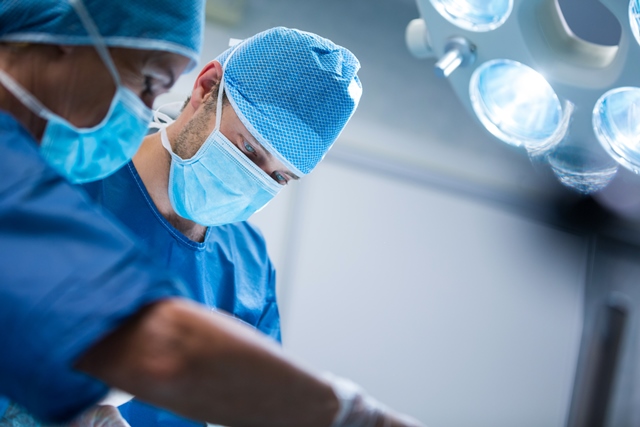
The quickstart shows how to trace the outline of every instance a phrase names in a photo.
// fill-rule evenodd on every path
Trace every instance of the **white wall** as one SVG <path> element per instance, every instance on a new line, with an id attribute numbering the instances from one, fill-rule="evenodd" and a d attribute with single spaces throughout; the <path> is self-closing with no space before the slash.
<path id="1" fill-rule="evenodd" d="M 286 278 L 286 291 L 281 297 L 285 348 L 307 364 L 353 378 L 385 402 L 414 415 L 433 426 L 454 427 L 563 426 L 567 413 L 581 329 L 585 255 L 582 239 L 505 212 L 497 207 L 354 169 L 329 159 L 284 199 L 275 201 L 255 217 L 275 251 L 279 273 Z"/>

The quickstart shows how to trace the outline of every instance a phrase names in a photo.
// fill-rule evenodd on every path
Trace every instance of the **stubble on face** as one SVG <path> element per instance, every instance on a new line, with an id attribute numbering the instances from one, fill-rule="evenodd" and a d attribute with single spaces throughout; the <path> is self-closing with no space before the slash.
<path id="1" fill-rule="evenodd" d="M 205 100 L 203 106 L 182 129 L 178 135 L 173 150 L 182 159 L 190 159 L 197 153 L 209 136 L 215 127 L 216 115 L 216 111 L 218 100 L 218 86 L 216 85 L 211 90 L 211 96 Z M 222 102 L 222 109 L 224 112 L 224 107 L 229 103 L 225 93 Z"/>
<path id="2" fill-rule="evenodd" d="M 213 130 L 215 125 L 216 103 L 216 97 L 211 96 L 205 101 L 201 110 L 197 112 L 194 116 L 183 128 L 177 136 L 174 147 L 174 153 L 183 159 L 190 159 L 195 155 Z"/>

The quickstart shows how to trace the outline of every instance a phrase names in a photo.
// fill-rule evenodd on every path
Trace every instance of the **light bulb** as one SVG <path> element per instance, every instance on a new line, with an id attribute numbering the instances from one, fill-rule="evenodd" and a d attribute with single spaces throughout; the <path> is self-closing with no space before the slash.
<path id="1" fill-rule="evenodd" d="M 640 44 L 640 0 L 631 0 L 629 6 L 629 13 L 630 25 L 633 33 L 637 42 Z"/>
<path id="2" fill-rule="evenodd" d="M 475 70 L 470 81 L 470 98 L 472 106 L 481 123 L 495 136 L 506 143 L 516 146 L 524 146 L 531 150 L 549 145 L 563 137 L 557 133 L 563 130 L 562 108 L 558 97 L 543 76 L 531 68 L 516 61 L 502 59 L 486 62 Z"/>
<path id="3" fill-rule="evenodd" d="M 630 87 L 624 87 L 611 90 L 606 93 L 597 101 L 593 111 L 593 127 L 596 135 L 601 144 L 614 160 L 636 173 L 640 173 L 640 88 Z"/>
<path id="4" fill-rule="evenodd" d="M 503 24 L 509 16 L 513 7 L 513 0 L 431 0 L 432 4 L 441 15 L 452 23 L 461 28 L 466 30 L 478 32 L 484 32 L 494 30 Z"/>

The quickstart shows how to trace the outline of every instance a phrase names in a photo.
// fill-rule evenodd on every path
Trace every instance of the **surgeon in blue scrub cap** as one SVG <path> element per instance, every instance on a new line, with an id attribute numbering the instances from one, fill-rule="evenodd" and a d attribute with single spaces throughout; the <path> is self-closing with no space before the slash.
<path id="1" fill-rule="evenodd" d="M 245 220 L 271 200 L 292 179 L 297 179 L 309 173 L 327 153 L 355 111 L 363 91 L 357 73 L 361 65 L 350 51 L 320 36 L 298 30 L 279 27 L 258 34 L 229 49 L 204 67 L 197 79 L 191 98 L 174 124 L 161 131 L 160 140 L 172 159 L 167 183 L 159 185 L 168 188 L 168 197 L 161 198 L 171 203 L 162 208 L 173 210 L 180 218 L 202 226 L 212 226 Z M 159 150 L 159 144 L 151 142 L 141 150 L 141 154 Z"/>
<path id="2" fill-rule="evenodd" d="M 244 220 L 262 206 L 291 180 L 309 173 L 332 145 L 356 108 L 362 90 L 357 75 L 359 63 L 351 52 L 317 35 L 284 28 L 274 28 L 247 39 L 244 43 L 225 52 L 201 70 L 191 96 L 178 120 L 167 129 L 147 137 L 132 162 L 108 178 L 85 186 L 89 194 L 132 230 L 148 247 L 149 253 L 179 273 L 197 301 L 228 313 L 275 339 L 280 340 L 280 325 L 275 288 L 275 271 L 267 254 L 265 241 L 257 229 Z M 132 427 L 199 427 L 197 423 L 134 399 L 119 409 Z M 169 134 L 174 135 L 176 154 L 171 162 Z"/>
<path id="3" fill-rule="evenodd" d="M 106 393 L 105 385 L 71 369 L 75 359 L 122 319 L 158 298 L 181 293 L 167 273 L 148 274 L 158 268 L 132 249 L 132 241 L 65 181 L 83 182 L 109 175 L 131 159 L 145 135 L 154 97 L 168 90 L 177 76 L 196 65 L 202 39 L 203 1 L 189 1 L 176 10 L 173 0 L 142 1 L 54 0 L 1 0 L 0 5 L 0 254 L 0 323 L 3 328 L 0 356 L 0 395 L 6 395 L 44 420 L 57 422 L 68 419 Z M 0 414 L 4 413 L 8 401 L 0 397 Z M 127 296 L 118 291 L 125 285 L 133 291 Z"/>

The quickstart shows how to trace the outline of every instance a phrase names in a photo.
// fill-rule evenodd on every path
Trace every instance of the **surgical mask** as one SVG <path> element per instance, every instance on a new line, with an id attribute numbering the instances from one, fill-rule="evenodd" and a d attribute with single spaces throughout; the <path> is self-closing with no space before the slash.
<path id="1" fill-rule="evenodd" d="M 220 131 L 224 82 L 224 77 L 220 84 L 217 103 L 215 128 L 195 155 L 189 159 L 183 159 L 173 153 L 165 127 L 161 131 L 162 144 L 170 154 L 172 159 L 170 171 L 168 192 L 170 201 L 175 212 L 182 217 L 206 226 L 213 226 L 243 221 L 265 206 L 283 187 L 252 162 L 230 141 Z"/>
<path id="2" fill-rule="evenodd" d="M 108 113 L 99 125 L 89 128 L 78 128 L 51 111 L 5 72 L 0 69 L 0 83 L 28 108 L 40 117 L 48 121 L 40 145 L 40 151 L 45 160 L 59 173 L 73 183 L 79 184 L 102 179 L 116 171 L 131 159 L 139 147 L 145 135 L 152 113 L 134 92 L 121 85 L 118 73 L 105 45 L 95 25 L 81 2 L 73 2 L 74 6 L 87 31 L 90 35 L 99 54 L 116 83 L 117 88 Z"/>

